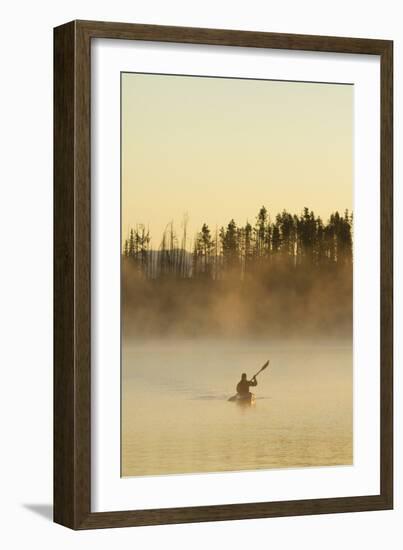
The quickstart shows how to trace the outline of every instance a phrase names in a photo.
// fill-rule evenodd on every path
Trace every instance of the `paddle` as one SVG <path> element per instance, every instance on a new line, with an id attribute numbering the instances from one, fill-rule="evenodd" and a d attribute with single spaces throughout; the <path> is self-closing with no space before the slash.
<path id="1" fill-rule="evenodd" d="M 267 360 L 267 361 L 260 369 L 252 378 L 252 380 L 258 376 L 261 372 L 267 368 L 270 362 L 270 360 Z M 230 401 L 235 401 L 237 398 L 237 394 L 238 396 L 237 392 L 236 394 L 232 396 L 227 400 Z"/>
<path id="2" fill-rule="evenodd" d="M 270 362 L 270 360 L 268 360 L 261 368 L 252 378 L 252 379 L 254 378 L 264 370 L 267 368 Z"/>

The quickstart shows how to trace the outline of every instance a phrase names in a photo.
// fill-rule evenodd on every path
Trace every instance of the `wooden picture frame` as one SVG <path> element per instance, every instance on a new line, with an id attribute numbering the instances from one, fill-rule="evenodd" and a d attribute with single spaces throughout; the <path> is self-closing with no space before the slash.
<path id="1" fill-rule="evenodd" d="M 271 517 L 391 509 L 393 505 L 393 408 L 392 404 L 393 376 L 392 358 L 393 348 L 392 292 L 393 248 L 392 240 L 393 116 L 393 43 L 387 40 L 300 35 L 86 21 L 73 21 L 54 29 L 54 345 L 54 521 L 73 529 L 86 529 Z M 246 47 L 362 54 L 380 56 L 381 74 L 381 173 L 380 178 L 381 200 L 381 422 L 380 493 L 368 496 L 272 502 L 91 513 L 91 368 L 91 294 L 90 287 L 91 265 L 90 120 L 91 40 L 95 38 L 104 38 Z"/>

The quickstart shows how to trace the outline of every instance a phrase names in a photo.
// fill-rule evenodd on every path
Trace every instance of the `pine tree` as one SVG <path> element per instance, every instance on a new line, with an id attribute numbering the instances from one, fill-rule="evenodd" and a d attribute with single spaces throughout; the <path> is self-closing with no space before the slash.
<path id="1" fill-rule="evenodd" d="M 123 253 L 124 257 L 128 257 L 129 253 L 129 246 L 128 239 L 125 239 Z"/>
<path id="2" fill-rule="evenodd" d="M 129 242 L 128 251 L 128 255 L 129 257 L 134 258 L 135 256 L 135 240 L 134 231 L 132 228 L 130 231 Z"/>
<path id="3" fill-rule="evenodd" d="M 256 254 L 258 258 L 262 258 L 263 256 L 267 255 L 268 250 L 267 235 L 267 222 L 268 218 L 267 213 L 267 209 L 263 205 L 258 213 L 256 220 L 255 230 L 256 240 Z"/>
<path id="4" fill-rule="evenodd" d="M 221 237 L 224 263 L 226 268 L 232 270 L 238 266 L 239 262 L 239 249 L 238 232 L 236 224 L 234 220 L 232 219 L 227 226 L 226 230 L 222 229 L 220 237 Z"/>
<path id="5" fill-rule="evenodd" d="M 204 223 L 201 230 L 197 235 L 195 243 L 195 248 L 194 253 L 197 258 L 196 264 L 197 266 L 196 273 L 199 269 L 204 276 L 211 276 L 212 272 L 213 262 L 213 254 L 215 246 L 215 242 L 212 238 L 210 230 L 208 226 Z"/>

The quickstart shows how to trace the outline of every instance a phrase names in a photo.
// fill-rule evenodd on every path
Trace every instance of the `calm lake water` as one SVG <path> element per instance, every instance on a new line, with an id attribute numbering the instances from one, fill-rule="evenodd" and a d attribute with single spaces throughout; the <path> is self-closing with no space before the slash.
<path id="1" fill-rule="evenodd" d="M 341 465 L 352 464 L 352 342 L 264 342 L 151 341 L 146 343 L 125 342 L 123 346 L 122 375 L 122 476 L 129 476 L 247 470 L 277 468 Z M 255 406 L 248 407 L 226 401 L 233 393 L 243 371 L 251 377 L 268 358 L 271 364 L 258 378 L 258 386 L 253 390 L 257 398 Z"/>

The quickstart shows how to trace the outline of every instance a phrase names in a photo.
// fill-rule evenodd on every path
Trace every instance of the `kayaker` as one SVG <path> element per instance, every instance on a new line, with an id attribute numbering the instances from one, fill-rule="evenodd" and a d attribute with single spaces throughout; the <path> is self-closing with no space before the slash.
<path id="1" fill-rule="evenodd" d="M 239 396 L 243 398 L 249 396 L 250 394 L 249 388 L 257 386 L 257 381 L 255 375 L 250 381 L 247 379 L 247 375 L 246 373 L 242 373 L 241 379 L 237 385 L 236 390 Z"/>

